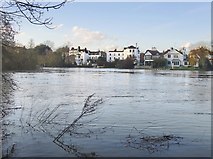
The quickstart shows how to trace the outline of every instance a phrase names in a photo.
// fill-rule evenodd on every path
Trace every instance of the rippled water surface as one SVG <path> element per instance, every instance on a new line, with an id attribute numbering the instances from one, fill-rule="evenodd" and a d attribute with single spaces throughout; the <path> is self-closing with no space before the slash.
<path id="1" fill-rule="evenodd" d="M 71 132 L 65 134 L 61 139 L 65 144 L 74 146 L 76 151 L 82 154 L 91 154 L 99 156 L 174 156 L 182 157 L 195 156 L 210 157 L 211 151 L 211 72 L 182 71 L 158 70 L 129 70 L 107 69 L 75 68 L 58 69 L 54 68 L 47 68 L 40 72 L 13 73 L 12 77 L 18 85 L 18 89 L 13 92 L 12 100 L 14 101 L 12 107 L 22 107 L 22 109 L 15 110 L 3 120 L 11 123 L 7 127 L 7 131 L 11 135 L 3 142 L 3 153 L 6 154 L 7 149 L 15 143 L 15 149 L 12 156 L 21 157 L 70 156 L 76 156 L 76 152 L 65 150 L 53 142 L 55 136 L 75 119 L 80 114 L 86 98 L 91 94 L 95 93 L 91 100 L 103 99 L 103 103 L 98 105 L 95 114 L 84 117 L 81 121 L 84 125 L 77 125 L 78 133 L 74 134 Z M 170 142 L 167 148 L 156 148 L 156 151 L 149 151 L 147 147 L 143 148 L 135 148 L 128 145 L 128 137 L 134 134 L 139 135 L 140 133 L 149 136 L 173 135 L 182 138 L 179 142 Z M 43 122 L 45 116 L 48 121 Z M 50 117 L 46 116 L 49 112 Z"/>

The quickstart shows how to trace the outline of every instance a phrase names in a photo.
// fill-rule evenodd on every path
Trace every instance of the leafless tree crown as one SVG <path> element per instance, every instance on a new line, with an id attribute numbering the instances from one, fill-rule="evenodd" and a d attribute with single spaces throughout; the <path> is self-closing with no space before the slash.
<path id="1" fill-rule="evenodd" d="M 1 0 L 0 3 L 0 33 L 2 42 L 6 43 L 15 41 L 14 40 L 14 36 L 16 32 L 16 30 L 14 26 L 15 24 L 19 26 L 20 20 L 22 18 L 26 19 L 31 23 L 37 25 L 43 25 L 49 28 L 51 28 L 52 22 L 52 17 L 49 17 L 45 18 L 43 13 L 47 12 L 52 9 L 58 9 L 62 7 L 69 0 L 63 0 L 60 2 L 55 3 L 43 2 L 36 2 L 36 0 Z"/>

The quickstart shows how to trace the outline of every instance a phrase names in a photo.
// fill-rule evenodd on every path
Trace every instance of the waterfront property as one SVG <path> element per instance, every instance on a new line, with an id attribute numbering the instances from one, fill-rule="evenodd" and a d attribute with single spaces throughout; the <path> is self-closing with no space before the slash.
<path id="1" fill-rule="evenodd" d="M 136 46 L 131 45 L 131 46 L 126 47 L 125 46 L 123 50 L 118 50 L 116 49 L 112 51 L 108 51 L 106 55 L 107 55 L 106 58 L 107 62 L 112 62 L 116 60 L 124 60 L 129 57 L 129 58 L 133 58 L 134 59 L 134 63 L 137 64 L 141 63 L 140 62 L 140 53 L 139 46 L 138 48 L 136 43 Z"/>
<path id="2" fill-rule="evenodd" d="M 152 49 L 148 50 L 145 51 L 144 56 L 144 66 L 152 66 L 153 64 L 154 59 L 160 58 L 161 54 L 155 47 L 152 47 Z"/>
<path id="3" fill-rule="evenodd" d="M 180 50 L 176 49 L 175 50 L 172 46 L 171 48 L 167 50 L 164 53 L 163 51 L 163 56 L 166 60 L 167 58 L 167 66 L 171 67 L 174 68 L 172 67 L 188 66 L 188 63 L 186 51 L 185 49 Z"/>
<path id="4" fill-rule="evenodd" d="M 79 45 L 77 48 L 71 47 L 68 52 L 64 54 L 64 59 L 65 63 L 69 65 L 82 66 L 97 66 L 98 64 L 98 59 L 99 59 L 103 62 L 107 63 L 110 65 L 109 63 L 113 63 L 115 61 L 126 60 L 124 59 L 130 58 L 134 60 L 135 69 L 136 68 L 149 68 L 156 67 L 156 63 L 160 61 L 166 60 L 166 64 L 160 65 L 157 64 L 157 67 L 161 67 L 165 66 L 169 68 L 189 67 L 191 66 L 196 67 L 200 67 L 199 65 L 200 61 L 202 64 L 203 55 L 209 61 L 210 65 L 212 65 L 213 57 L 212 53 L 204 50 L 203 54 L 202 50 L 198 53 L 190 53 L 185 49 L 187 48 L 177 49 L 172 47 L 162 52 L 159 51 L 154 47 L 145 51 L 146 52 L 140 52 L 139 48 L 136 43 L 136 46 L 131 45 L 127 47 L 124 47 L 123 50 L 118 50 L 116 49 L 105 52 L 100 50 L 94 51 L 89 50 L 86 48 L 82 49 Z"/>
<path id="5" fill-rule="evenodd" d="M 67 59 L 72 59 L 67 61 L 71 63 L 72 64 L 76 64 L 77 66 L 88 65 L 93 62 L 97 62 L 95 61 L 100 57 L 105 57 L 106 55 L 106 53 L 102 51 L 98 50 L 99 51 L 91 51 L 86 49 L 88 48 L 82 49 L 81 49 L 79 45 L 78 48 L 75 49 L 74 47 L 70 48 L 69 52 L 65 55 L 66 60 Z"/>

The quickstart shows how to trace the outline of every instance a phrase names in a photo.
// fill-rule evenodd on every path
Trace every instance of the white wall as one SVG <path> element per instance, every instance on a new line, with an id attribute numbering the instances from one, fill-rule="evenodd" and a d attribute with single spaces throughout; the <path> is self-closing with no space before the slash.
<path id="1" fill-rule="evenodd" d="M 127 58 L 126 54 L 124 52 L 112 51 L 114 52 L 109 51 L 111 52 L 107 52 L 107 62 L 111 62 L 115 61 L 115 59 L 123 60 Z"/>
<path id="2" fill-rule="evenodd" d="M 128 49 L 124 49 L 123 51 L 113 51 L 107 52 L 107 62 L 111 62 L 116 60 L 114 59 L 125 60 L 127 57 L 131 57 L 129 56 L 133 57 L 134 54 L 134 58 L 138 61 L 136 62 L 140 62 L 140 53 L 139 49 L 132 49 L 126 48 Z"/>
<path id="3" fill-rule="evenodd" d="M 172 60 L 178 59 L 180 62 L 180 63 L 177 67 L 184 65 L 183 60 L 183 55 L 175 50 L 171 50 L 165 54 L 164 57 L 166 59 L 168 60 L 166 61 L 170 61 L 170 64 L 167 63 L 168 66 L 172 66 Z M 171 57 L 168 56 L 169 54 L 170 56 Z M 173 65 L 174 67 L 176 66 L 174 65 Z"/>

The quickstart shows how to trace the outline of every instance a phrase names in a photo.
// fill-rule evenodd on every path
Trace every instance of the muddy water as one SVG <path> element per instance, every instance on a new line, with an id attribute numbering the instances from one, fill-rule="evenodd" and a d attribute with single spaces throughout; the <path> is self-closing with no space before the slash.
<path id="1" fill-rule="evenodd" d="M 61 69 L 47 68 L 40 72 L 13 73 L 12 77 L 18 85 L 18 89 L 13 92 L 12 100 L 14 101 L 12 107 L 22 107 L 22 109 L 15 110 L 3 120 L 9 123 L 6 127 L 8 136 L 3 143 L 3 154 L 15 144 L 13 155 L 15 157 L 47 157 L 58 156 L 63 157 L 89 154 L 107 157 L 116 156 L 166 156 L 191 157 L 196 156 L 209 157 L 211 153 L 211 72 L 181 71 L 129 70 L 78 68 L 71 68 Z M 127 143 L 127 137 L 135 133 L 136 135 L 139 131 L 143 134 L 152 136 L 173 135 L 181 138 L 181 142 L 169 142 L 168 148 L 157 147 L 155 152 L 150 152 L 147 147 L 141 149 L 130 147 Z M 75 133 L 69 132 L 65 133 L 61 139 L 62 142 L 67 145 L 72 145 L 75 151 L 64 149 L 53 142 L 55 137 L 80 114 L 86 98 L 95 92 L 95 94 L 92 99 L 95 100 L 102 98 L 104 102 L 98 106 L 95 114 L 84 117 L 78 122 L 84 124 L 77 126 Z"/>

